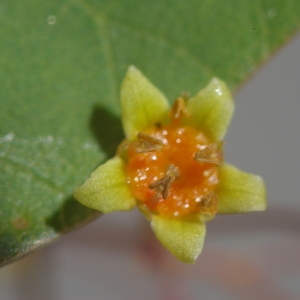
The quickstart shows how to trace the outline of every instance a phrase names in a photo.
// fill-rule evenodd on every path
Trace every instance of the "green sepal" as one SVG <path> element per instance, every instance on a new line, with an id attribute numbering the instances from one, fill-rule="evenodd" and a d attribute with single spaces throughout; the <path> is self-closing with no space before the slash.
<path id="1" fill-rule="evenodd" d="M 121 105 L 123 126 L 126 136 L 130 141 L 136 138 L 137 133 L 154 126 L 156 123 L 165 122 L 168 114 L 169 104 L 165 96 L 134 66 L 130 66 L 123 81 L 121 88 Z"/>
<path id="2" fill-rule="evenodd" d="M 205 223 L 202 221 L 201 216 L 185 218 L 169 218 L 157 215 L 152 216 L 151 226 L 156 236 L 162 244 L 165 247 L 177 258 L 183 262 L 188 263 L 194 263 L 202 250 L 206 231 Z"/>
<path id="3" fill-rule="evenodd" d="M 126 185 L 125 165 L 123 161 L 120 157 L 116 156 L 101 165 L 93 172 L 88 180 L 81 186 L 76 188 L 74 192 L 74 196 L 81 204 L 100 211 L 104 213 L 108 213 L 119 210 L 123 211 L 127 211 L 133 208 L 136 204 L 136 200 L 132 197 L 131 192 L 127 184 Z"/>
<path id="4" fill-rule="evenodd" d="M 234 109 L 234 103 L 230 92 L 226 84 L 218 78 L 213 78 L 208 85 L 193 97 L 188 100 L 186 104 L 186 107 L 190 113 L 190 116 L 186 118 L 185 123 L 205 132 L 213 143 L 222 140 L 224 137 L 233 115 Z"/>
<path id="5" fill-rule="evenodd" d="M 220 185 L 216 191 L 218 198 L 218 214 L 223 214 L 244 213 L 254 211 L 261 211 L 265 210 L 267 206 L 265 185 L 263 179 L 259 176 L 242 171 L 229 164 L 224 164 L 220 166 L 219 173 L 219 177 Z"/>

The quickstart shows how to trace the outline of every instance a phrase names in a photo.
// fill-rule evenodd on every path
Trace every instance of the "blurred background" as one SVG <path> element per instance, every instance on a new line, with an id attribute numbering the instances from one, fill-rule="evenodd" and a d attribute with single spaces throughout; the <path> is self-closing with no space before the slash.
<path id="1" fill-rule="evenodd" d="M 236 112 L 226 139 L 225 154 L 226 160 L 246 171 L 262 175 L 266 181 L 268 193 L 268 211 L 263 213 L 250 213 L 245 215 L 219 216 L 208 224 L 207 236 L 203 251 L 195 265 L 185 265 L 177 261 L 155 239 L 146 220 L 135 210 L 129 213 L 116 213 L 104 216 L 84 227 L 68 234 L 55 243 L 37 251 L 20 260 L 0 269 L 0 299 L 9 300 L 49 300 L 112 299 L 175 300 L 214 299 L 254 299 L 293 300 L 300 299 L 300 219 L 299 178 L 300 120 L 299 116 L 300 110 L 300 35 L 297 35 L 266 64 L 242 87 L 235 94 Z"/>

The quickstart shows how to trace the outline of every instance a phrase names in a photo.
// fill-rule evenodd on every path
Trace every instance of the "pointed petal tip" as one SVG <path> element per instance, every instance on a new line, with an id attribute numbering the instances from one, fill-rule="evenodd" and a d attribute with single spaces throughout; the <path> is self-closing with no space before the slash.
<path id="1" fill-rule="evenodd" d="M 121 88 L 121 99 L 122 121 L 126 137 L 130 140 L 135 139 L 138 132 L 145 130 L 146 128 L 154 126 L 156 122 L 163 122 L 167 116 L 167 113 L 169 108 L 169 104 L 164 94 L 157 88 L 144 76 L 142 72 L 132 65 L 128 69 L 123 81 Z"/>
<path id="2" fill-rule="evenodd" d="M 195 263 L 195 262 L 202 250 L 206 231 L 204 222 L 202 222 L 200 218 L 191 220 L 185 219 L 176 219 L 168 218 L 160 216 L 152 216 L 151 226 L 156 236 L 163 246 L 169 250 L 176 258 L 185 263 L 191 264 Z"/>
<path id="3" fill-rule="evenodd" d="M 210 85 L 210 83 L 213 84 L 224 84 L 224 81 L 217 77 L 213 77 L 209 83 Z"/>
<path id="4" fill-rule="evenodd" d="M 267 206 L 266 193 L 266 187 L 263 178 L 260 176 L 244 172 L 229 164 L 223 164 L 220 168 L 219 176 L 220 184 L 217 193 L 219 199 L 218 206 L 218 214 L 227 214 L 242 213 L 266 210 Z"/>
<path id="5" fill-rule="evenodd" d="M 134 65 L 130 65 L 127 69 L 125 77 L 128 76 L 132 76 L 130 75 L 137 74 L 142 75 L 141 71 Z"/>
<path id="6" fill-rule="evenodd" d="M 234 102 L 230 91 L 225 82 L 216 77 L 213 77 L 206 87 L 201 90 L 187 102 L 187 108 L 191 114 L 190 118 L 187 118 L 186 123 L 205 131 L 212 141 L 216 142 L 223 139 L 226 133 L 228 127 L 231 121 L 234 110 Z"/>
<path id="7" fill-rule="evenodd" d="M 74 198 L 82 204 L 93 209 L 100 211 L 105 214 L 115 211 L 127 211 L 132 209 L 136 204 L 135 200 L 132 196 L 129 188 L 126 184 L 126 177 L 124 171 L 124 163 L 121 158 L 116 156 L 98 167 L 91 175 L 84 184 L 78 187 L 74 191 Z"/>
<path id="8" fill-rule="evenodd" d="M 213 77 L 211 81 L 209 83 L 207 87 L 217 94 L 219 96 L 227 97 L 228 98 L 228 102 L 232 105 L 231 109 L 234 110 L 234 108 L 235 108 L 233 99 L 232 94 L 229 88 L 225 82 L 219 78 L 217 77 Z"/>

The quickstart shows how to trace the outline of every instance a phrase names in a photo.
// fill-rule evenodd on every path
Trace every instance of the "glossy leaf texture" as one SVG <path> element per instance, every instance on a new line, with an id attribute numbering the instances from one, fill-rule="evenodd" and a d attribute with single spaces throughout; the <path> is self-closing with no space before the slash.
<path id="1" fill-rule="evenodd" d="M 227 82 L 233 90 L 242 82 L 264 61 L 298 29 L 300 20 L 300 2 L 296 0 L 258 0 L 252 1 L 182 0 L 100 0 L 51 0 L 47 1 L 25 0 L 21 3 L 16 0 L 3 0 L 0 4 L 0 34 L 1 40 L 0 65 L 0 263 L 4 264 L 25 254 L 98 215 L 94 210 L 86 208 L 73 199 L 72 194 L 75 187 L 84 182 L 98 165 L 114 155 L 115 149 L 124 136 L 120 119 L 119 91 L 121 82 L 129 65 L 135 65 L 157 86 L 164 91 L 171 102 L 184 90 L 194 94 L 207 84 L 212 77 L 216 76 Z"/>

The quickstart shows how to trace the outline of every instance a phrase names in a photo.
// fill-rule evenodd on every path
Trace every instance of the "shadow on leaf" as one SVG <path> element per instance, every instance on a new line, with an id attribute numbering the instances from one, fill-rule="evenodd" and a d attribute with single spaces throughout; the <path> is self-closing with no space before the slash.
<path id="1" fill-rule="evenodd" d="M 117 117 L 113 115 L 105 109 L 97 105 L 94 105 L 93 109 L 89 124 L 90 128 L 101 148 L 107 155 L 107 157 L 112 157 L 115 153 L 118 146 L 124 138 L 121 120 Z"/>
<path id="2" fill-rule="evenodd" d="M 95 210 L 89 208 L 83 205 L 76 200 L 71 196 L 66 199 L 63 204 L 51 217 L 46 220 L 47 224 L 53 228 L 57 233 L 64 233 L 74 228 L 90 221 L 101 215 L 101 213 Z"/>
<path id="3" fill-rule="evenodd" d="M 89 127 L 102 150 L 108 157 L 112 157 L 115 153 L 118 146 L 124 138 L 121 120 L 102 107 L 95 105 L 92 110 L 92 111 L 89 123 Z M 51 217 L 46 220 L 47 224 L 53 228 L 58 233 L 64 233 L 93 219 L 99 216 L 102 213 L 84 206 L 74 199 L 75 198 L 71 195 L 64 201 L 62 205 Z"/>

